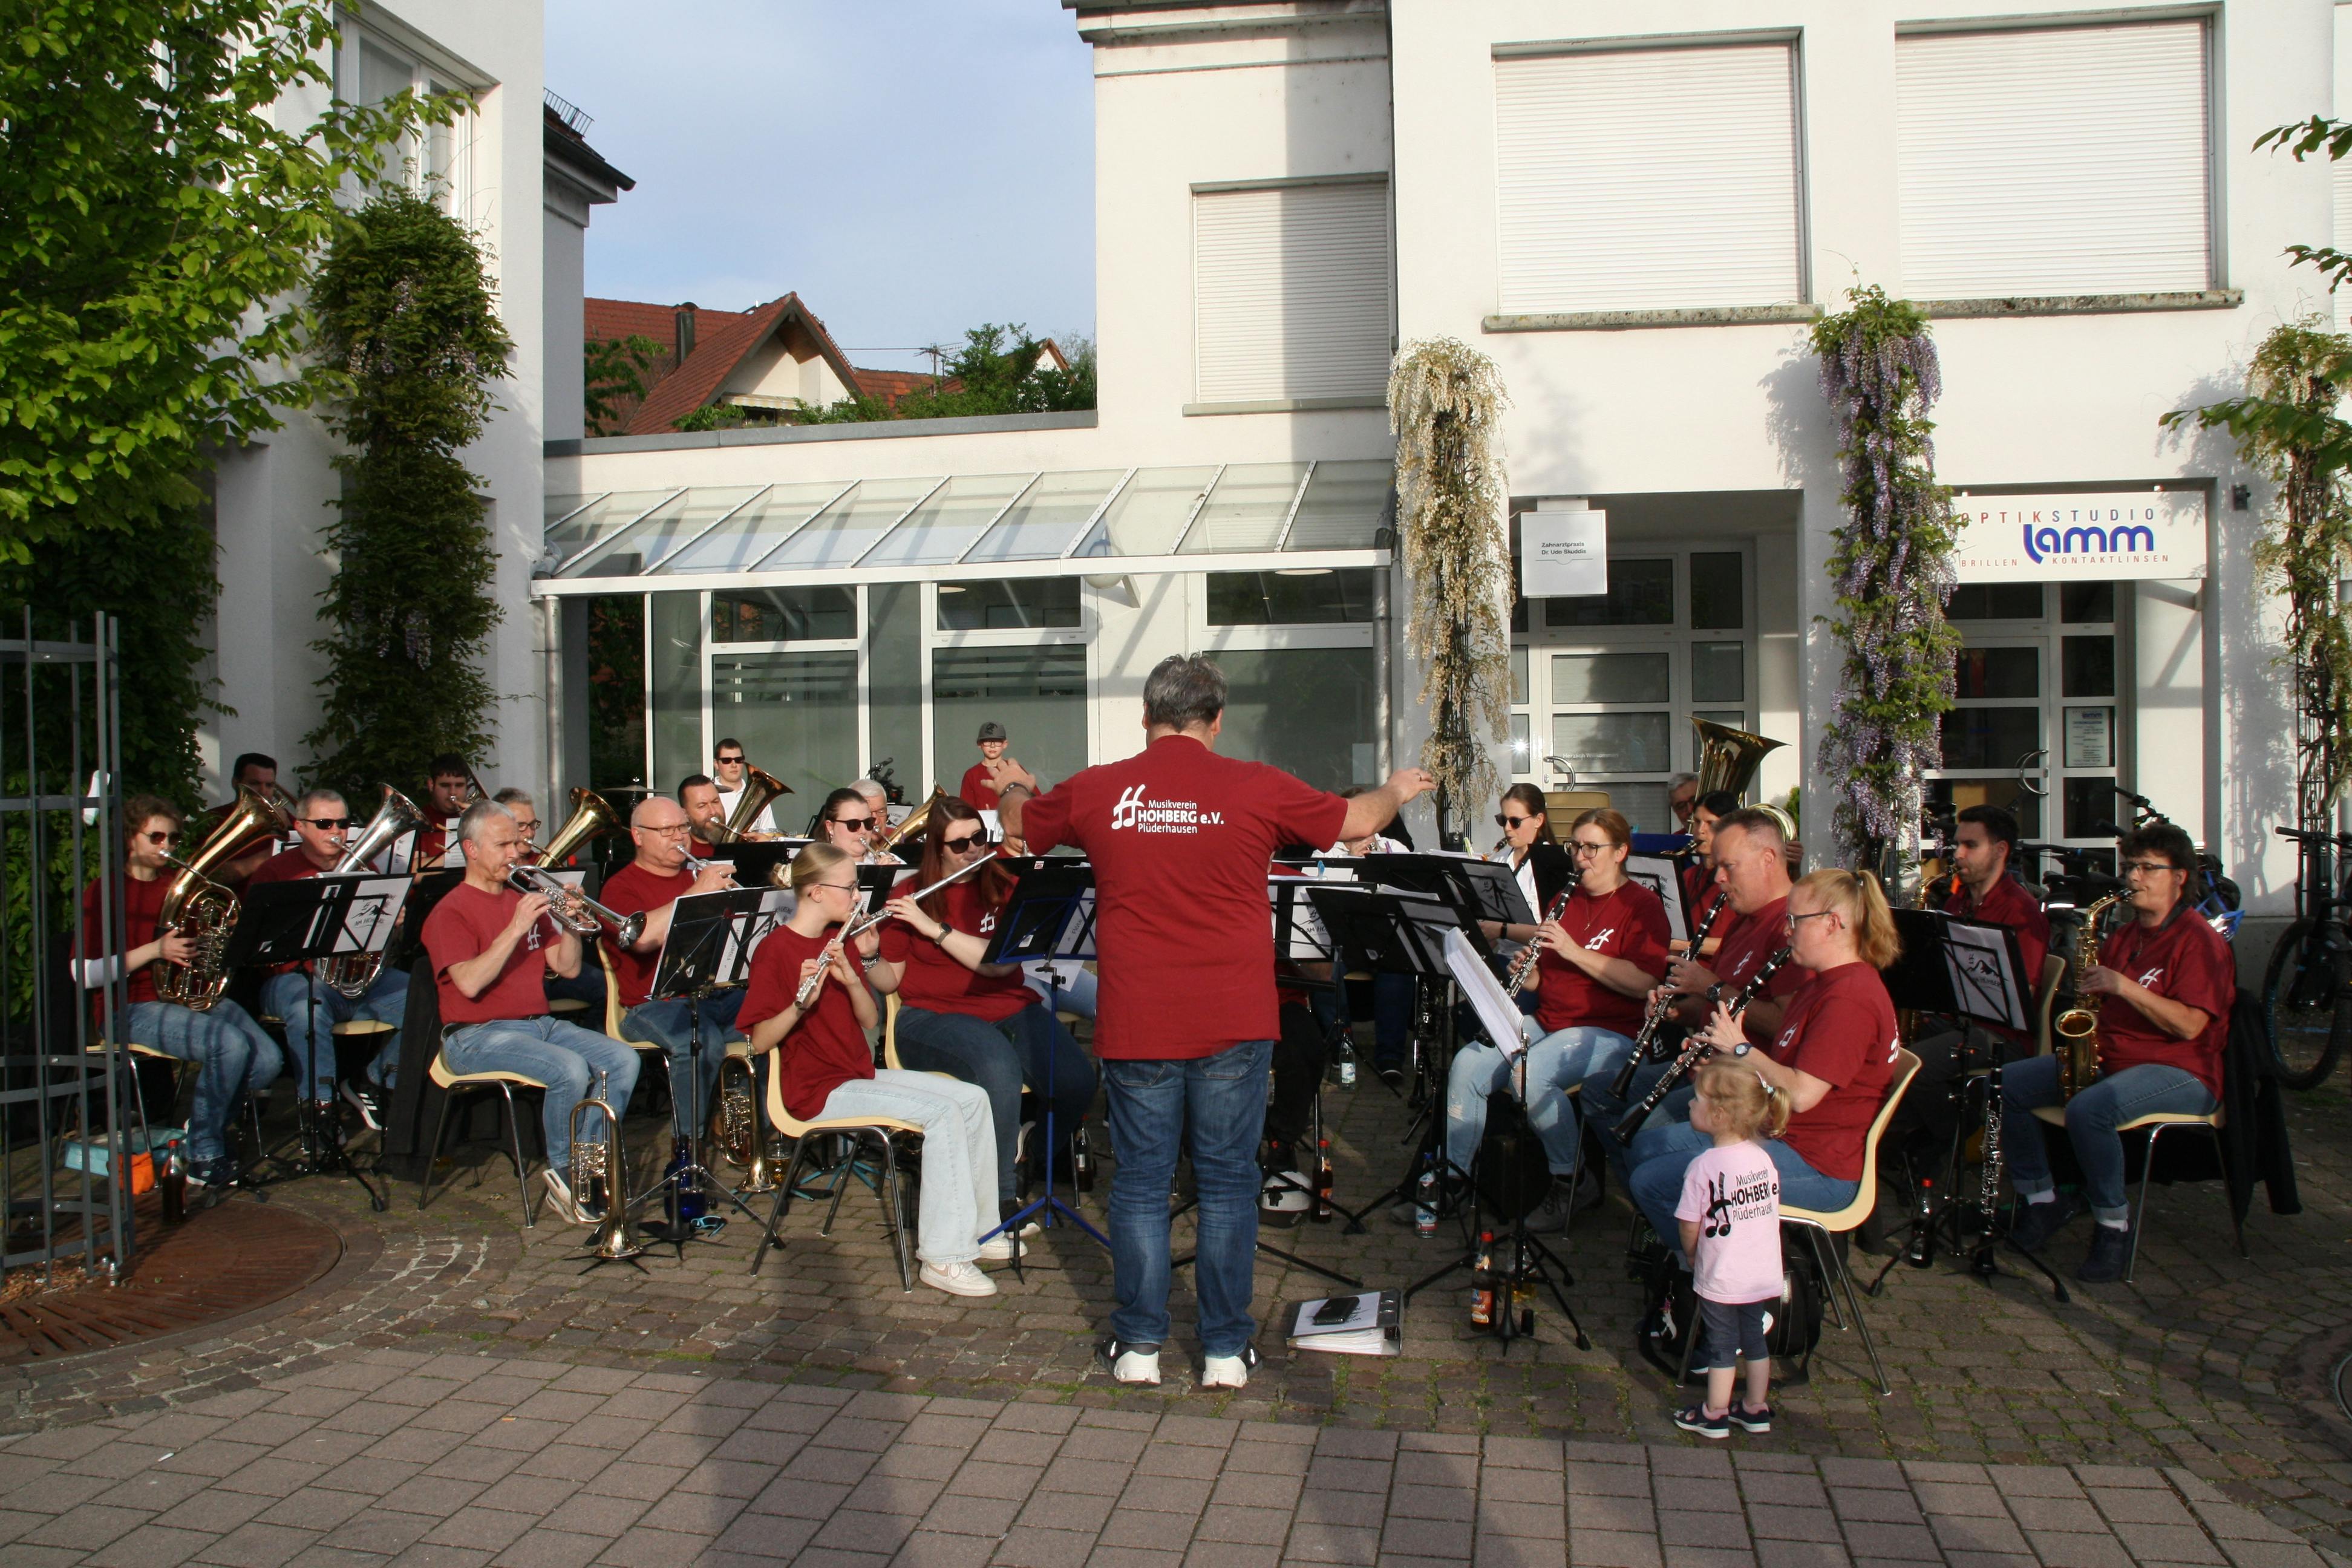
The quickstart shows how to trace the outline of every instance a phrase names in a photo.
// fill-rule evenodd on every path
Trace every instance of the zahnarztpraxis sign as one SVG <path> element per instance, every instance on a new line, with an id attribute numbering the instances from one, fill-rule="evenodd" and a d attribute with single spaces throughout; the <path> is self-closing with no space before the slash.
<path id="1" fill-rule="evenodd" d="M 2055 580 L 2202 579 L 2207 563 L 2205 498 L 2201 489 L 2098 493 L 1954 496 L 1953 511 L 1960 525 L 1953 556 L 1958 582 L 1965 584 Z"/>

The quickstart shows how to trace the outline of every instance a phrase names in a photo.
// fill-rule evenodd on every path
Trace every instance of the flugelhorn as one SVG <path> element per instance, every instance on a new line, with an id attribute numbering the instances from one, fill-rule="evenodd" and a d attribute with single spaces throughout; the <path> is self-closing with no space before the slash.
<path id="1" fill-rule="evenodd" d="M 642 912 L 623 916 L 585 895 L 544 868 L 517 864 L 509 870 L 509 881 L 520 891 L 546 896 L 557 919 L 576 934 L 593 938 L 608 928 L 615 942 L 624 949 L 633 946 L 642 933 L 646 916 Z"/>
<path id="2" fill-rule="evenodd" d="M 346 874 L 365 869 L 391 844 L 424 823 L 424 814 L 416 805 L 388 784 L 381 786 L 383 798 L 374 816 L 355 839 L 351 839 L 332 868 L 332 874 Z M 318 965 L 318 977 L 347 998 L 357 1000 L 373 985 L 382 972 L 386 949 L 374 952 L 331 956 Z"/>
<path id="3" fill-rule="evenodd" d="M 778 1174 L 768 1158 L 764 1111 L 760 1103 L 757 1074 L 751 1058 L 730 1054 L 721 1058 L 718 1095 L 710 1132 L 727 1160 L 746 1173 L 737 1190 L 749 1195 L 774 1192 Z"/>
<path id="4" fill-rule="evenodd" d="M 278 802 L 248 786 L 240 786 L 236 801 L 205 841 L 184 860 L 165 857 L 181 870 L 165 891 L 156 922 L 157 932 L 172 932 L 191 941 L 194 950 L 187 965 L 157 965 L 154 984 L 158 998 L 198 1012 L 208 1011 L 224 994 L 228 976 L 225 961 L 228 942 L 237 921 L 238 906 L 234 891 L 207 874 L 263 829 L 282 834 L 290 824 L 290 815 Z"/>
<path id="5" fill-rule="evenodd" d="M 568 1175 L 575 1205 L 583 1211 L 601 1213 L 589 1251 L 597 1260 L 626 1260 L 646 1250 L 630 1224 L 625 1154 L 619 1120 L 608 1100 L 609 1071 L 599 1068 L 593 1094 L 574 1103 L 570 1119 L 571 1156 Z M 601 1115 L 603 1124 L 591 1134 L 583 1135 L 583 1116 L 592 1111 Z"/>

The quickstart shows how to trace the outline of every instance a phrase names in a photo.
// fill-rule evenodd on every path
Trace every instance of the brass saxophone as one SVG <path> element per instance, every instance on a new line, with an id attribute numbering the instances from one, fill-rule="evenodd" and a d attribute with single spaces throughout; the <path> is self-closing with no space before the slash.
<path id="1" fill-rule="evenodd" d="M 190 940 L 194 949 L 188 965 L 157 964 L 154 982 L 157 997 L 196 1012 L 206 1012 L 220 1000 L 228 981 L 226 954 L 239 912 L 235 892 L 207 874 L 266 827 L 280 835 L 290 827 L 291 816 L 287 808 L 248 786 L 240 786 L 236 802 L 212 834 L 185 861 L 171 859 L 181 869 L 165 892 L 156 923 L 157 933 L 172 932 Z"/>
<path id="2" fill-rule="evenodd" d="M 2122 894 L 2110 894 L 2097 900 L 2084 909 L 2075 947 L 2074 974 L 2076 990 L 2076 1003 L 2060 1015 L 2053 1023 L 2053 1048 L 2059 1059 L 2059 1084 L 2063 1103 L 2099 1078 L 2097 1014 L 2081 986 L 2089 971 L 2097 965 L 2100 922 L 2106 910 L 2120 900 Z"/>

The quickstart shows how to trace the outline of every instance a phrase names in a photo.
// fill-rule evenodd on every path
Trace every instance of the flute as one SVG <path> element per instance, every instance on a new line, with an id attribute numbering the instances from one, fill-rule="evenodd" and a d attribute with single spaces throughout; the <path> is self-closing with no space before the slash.
<path id="1" fill-rule="evenodd" d="M 869 895 L 862 889 L 857 906 L 839 934 L 820 957 L 828 968 L 839 948 L 892 916 L 887 910 L 859 919 L 864 915 Z M 992 847 L 988 853 L 908 896 L 918 900 L 978 870 L 1002 853 L 1001 847 Z M 822 968 L 804 982 L 795 1002 L 804 1009 L 821 984 L 825 969 Z M 779 876 L 786 868 L 779 865 L 775 871 Z"/>
<path id="2" fill-rule="evenodd" d="M 803 980 L 795 994 L 795 1007 L 804 1012 L 817 994 L 824 978 L 848 942 L 856 933 L 858 918 L 864 914 L 870 893 L 861 887 L 856 903 L 850 917 L 845 921 L 841 931 L 820 952 L 818 967 Z"/>

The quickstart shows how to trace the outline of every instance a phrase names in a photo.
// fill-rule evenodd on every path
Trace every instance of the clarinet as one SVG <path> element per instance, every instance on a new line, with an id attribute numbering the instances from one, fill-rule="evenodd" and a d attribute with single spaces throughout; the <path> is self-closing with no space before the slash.
<path id="1" fill-rule="evenodd" d="M 1629 1145 L 1654 1108 L 1682 1083 L 1713 1048 L 1702 1034 L 1696 1035 L 1675 1059 L 1664 1075 L 1612 1130 L 1621 1146 Z M 1774 975 L 1791 957 L 1791 949 L 1784 946 L 1770 955 L 1727 1005 L 1735 1016 L 1745 1010 Z"/>
<path id="2" fill-rule="evenodd" d="M 1611 1086 L 1611 1098 L 1622 1101 L 1628 1093 L 1638 1068 L 1655 1050 L 1655 1037 L 1678 998 L 1676 994 L 1663 992 L 1652 1000 L 1631 1052 Z M 1727 894 L 1719 890 L 1717 899 L 1703 917 L 1691 940 L 1689 952 L 1696 957 L 1727 903 Z"/>
<path id="3" fill-rule="evenodd" d="M 1507 996 L 1515 998 L 1536 970 L 1541 945 L 1539 938 L 1528 941 L 1525 950 L 1515 962 L 1507 987 Z M 1580 880 L 1581 870 L 1572 870 L 1570 881 L 1557 896 L 1538 924 L 1539 931 L 1542 925 L 1557 921 L 1562 915 L 1571 896 Z"/>
<path id="4" fill-rule="evenodd" d="M 1986 1111 L 1978 1203 L 1981 1238 L 1973 1259 L 1973 1271 L 1988 1278 L 1997 1271 L 1994 1257 L 1994 1225 L 2000 1204 L 2004 1162 L 2002 1143 L 2002 1067 L 1997 1059 L 1985 1079 Z"/>

